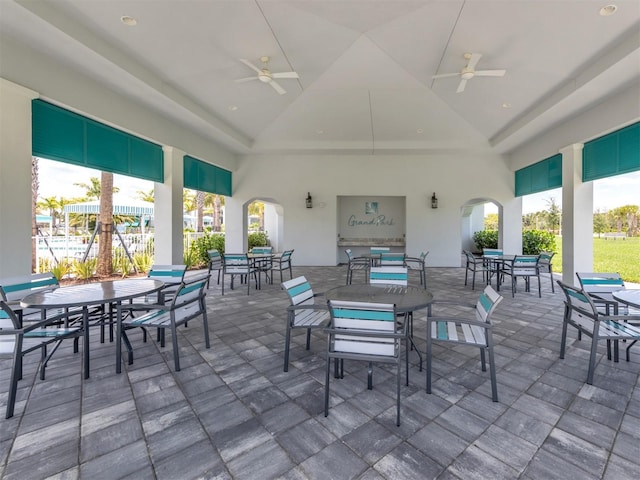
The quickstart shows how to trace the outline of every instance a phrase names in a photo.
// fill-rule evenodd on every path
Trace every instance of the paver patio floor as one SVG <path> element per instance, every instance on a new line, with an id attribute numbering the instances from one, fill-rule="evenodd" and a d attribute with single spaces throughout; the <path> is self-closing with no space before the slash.
<path id="1" fill-rule="evenodd" d="M 163 349 L 153 339 L 143 344 L 141 332 L 130 333 L 136 360 L 115 374 L 115 345 L 99 343 L 98 328 L 91 335 L 91 379 L 82 380 L 81 354 L 73 354 L 71 341 L 64 344 L 50 363 L 45 382 L 36 377 L 38 354 L 25 356 L 24 379 L 20 382 L 15 417 L 0 420 L 0 477 L 6 479 L 181 479 L 201 478 L 270 479 L 377 479 L 640 479 L 640 345 L 632 348 L 631 361 L 609 362 L 602 341 L 593 386 L 586 385 L 589 338 L 578 341 L 572 330 L 565 360 L 559 359 L 563 298 L 558 289 L 552 295 L 548 277 L 543 277 L 543 299 L 533 293 L 502 291 L 505 298 L 493 316 L 499 402 L 492 402 L 488 372 L 481 372 L 478 349 L 435 346 L 433 395 L 425 394 L 425 372 L 419 372 L 416 353 L 410 355 L 410 386 L 402 385 L 401 427 L 395 425 L 395 386 L 393 372 L 383 365 L 374 367 L 374 389 L 366 389 L 366 364 L 345 362 L 345 379 L 332 379 L 329 417 L 323 417 L 323 399 L 326 339 L 321 331 L 313 332 L 310 352 L 305 350 L 305 332 L 297 329 L 292 338 L 290 372 L 282 372 L 287 298 L 278 281 L 246 296 L 246 288 L 221 291 L 213 278 L 207 299 L 212 348 L 205 350 L 201 321 L 190 322 L 179 334 L 182 370 L 174 373 L 170 338 Z M 429 268 L 427 282 L 437 301 L 474 303 L 480 290 L 464 286 L 464 268 Z M 317 293 L 345 283 L 346 266 L 330 267 L 294 267 L 294 275 L 306 275 Z M 9 379 L 10 360 L 0 360 L 0 408 L 4 417 Z M 417 346 L 424 350 L 425 310 L 414 315 Z M 467 310 L 446 304 L 434 306 L 434 313 L 461 314 Z"/>

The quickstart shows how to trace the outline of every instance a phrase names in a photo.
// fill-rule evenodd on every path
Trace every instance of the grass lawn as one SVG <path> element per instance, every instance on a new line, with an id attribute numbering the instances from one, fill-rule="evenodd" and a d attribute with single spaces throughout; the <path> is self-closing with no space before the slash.
<path id="1" fill-rule="evenodd" d="M 619 272 L 625 282 L 640 283 L 640 238 L 628 238 L 624 240 L 618 239 L 614 240 L 594 237 L 593 242 L 593 249 L 594 265 L 593 271 L 598 272 Z M 556 254 L 552 260 L 554 272 L 562 272 L 562 237 L 556 236 Z"/>

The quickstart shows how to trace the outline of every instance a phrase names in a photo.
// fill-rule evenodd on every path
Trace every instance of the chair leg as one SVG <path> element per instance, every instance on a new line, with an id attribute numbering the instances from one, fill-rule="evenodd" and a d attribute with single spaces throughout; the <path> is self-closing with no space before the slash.
<path id="1" fill-rule="evenodd" d="M 496 371 L 494 357 L 493 346 L 490 340 L 488 348 L 489 362 L 490 374 L 492 390 L 492 398 L 493 402 L 498 402 L 497 386 Z"/>
<path id="2" fill-rule="evenodd" d="M 172 322 L 171 329 L 174 360 L 175 372 L 180 371 L 179 350 L 177 335 L 177 331 L 175 323 Z"/>
<path id="3" fill-rule="evenodd" d="M 369 362 L 368 367 L 368 379 L 367 388 L 370 390 L 372 390 L 373 386 L 373 363 L 371 362 Z"/>
<path id="4" fill-rule="evenodd" d="M 401 367 L 400 358 L 398 358 L 397 365 L 396 380 L 397 398 L 396 402 L 397 404 L 397 415 L 396 424 L 399 428 L 400 424 L 400 392 L 401 388 L 400 387 Z"/>
<path id="5" fill-rule="evenodd" d="M 549 271 L 550 276 L 552 291 L 552 293 L 555 293 L 553 277 L 552 269 L 550 266 Z"/>
<path id="6" fill-rule="evenodd" d="M 588 371 L 587 380 L 587 384 L 591 385 L 593 384 L 593 380 L 597 350 L 598 337 L 594 333 L 594 337 L 591 338 L 592 342 L 590 352 L 589 366 Z"/>
<path id="7" fill-rule="evenodd" d="M 287 326 L 285 338 L 284 364 L 284 372 L 288 372 L 289 358 L 290 343 L 291 329 L 290 321 L 288 321 Z"/>
<path id="8" fill-rule="evenodd" d="M 432 325 L 428 318 L 427 320 L 426 343 L 426 393 L 431 395 L 431 382 L 432 354 L 432 348 L 431 331 Z"/>
<path id="9" fill-rule="evenodd" d="M 327 355 L 326 370 L 325 381 L 324 412 L 324 416 L 326 417 L 328 416 L 329 396 L 330 369 L 331 357 Z M 335 362 L 338 362 L 336 358 Z"/>
<path id="10" fill-rule="evenodd" d="M 306 334 L 306 350 L 310 350 L 310 346 L 311 330 L 312 329 L 308 328 Z"/>
<path id="11" fill-rule="evenodd" d="M 202 314 L 203 318 L 204 332 L 205 342 L 205 346 L 208 350 L 210 347 L 210 342 L 208 324 L 208 320 L 206 310 L 206 306 L 203 298 L 199 301 L 201 301 Z"/>

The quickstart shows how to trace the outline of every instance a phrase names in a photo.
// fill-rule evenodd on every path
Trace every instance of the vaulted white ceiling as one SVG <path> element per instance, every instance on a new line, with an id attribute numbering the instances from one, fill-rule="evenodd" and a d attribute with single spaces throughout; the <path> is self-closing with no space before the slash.
<path id="1" fill-rule="evenodd" d="M 134 0 L 125 2 L 102 0 L 0 0 L 0 39 L 23 44 L 184 125 L 237 153 L 290 152 L 421 152 L 457 149 L 492 150 L 505 154 L 543 132 L 623 90 L 640 83 L 640 2 L 636 0 L 611 0 L 619 8 L 613 16 L 598 15 L 606 1 L 474 0 L 286 0 Z M 456 93 L 460 77 L 432 79 L 433 75 L 458 72 L 466 65 L 464 53 L 482 53 L 477 69 L 507 69 L 504 77 L 476 77 L 469 80 L 464 92 Z M 296 71 L 300 79 L 279 79 L 284 95 L 259 80 L 239 83 L 234 80 L 256 74 L 239 59 L 246 59 L 259 67 L 261 56 L 269 56 L 271 72 Z M 13 81 L 11 69 L 3 68 L 0 46 L 0 75 Z M 124 14 L 138 20 L 133 28 L 120 22 Z"/>

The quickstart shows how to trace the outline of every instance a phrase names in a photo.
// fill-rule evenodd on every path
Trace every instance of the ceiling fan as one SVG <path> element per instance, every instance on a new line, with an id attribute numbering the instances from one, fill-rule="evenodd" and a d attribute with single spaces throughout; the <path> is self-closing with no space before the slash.
<path id="1" fill-rule="evenodd" d="M 461 80 L 455 93 L 460 93 L 464 91 L 466 86 L 467 81 L 476 76 L 501 77 L 505 75 L 506 70 L 502 69 L 498 70 L 475 70 L 475 67 L 482 56 L 482 54 L 476 53 L 465 53 L 464 57 L 468 62 L 466 66 L 458 73 L 443 74 L 431 76 L 433 79 L 460 76 Z"/>
<path id="2" fill-rule="evenodd" d="M 257 67 L 247 60 L 241 58 L 240 61 L 256 72 L 257 76 L 248 77 L 235 80 L 237 82 L 244 82 L 256 80 L 260 80 L 261 82 L 269 84 L 277 92 L 281 95 L 285 94 L 286 90 L 273 79 L 295 79 L 299 78 L 298 74 L 294 71 L 273 73 L 268 69 L 269 56 L 264 56 L 260 58 L 262 64 L 262 68 Z"/>

